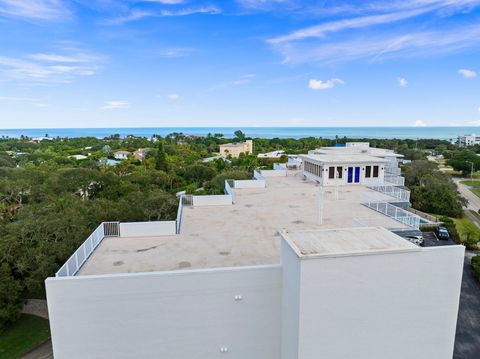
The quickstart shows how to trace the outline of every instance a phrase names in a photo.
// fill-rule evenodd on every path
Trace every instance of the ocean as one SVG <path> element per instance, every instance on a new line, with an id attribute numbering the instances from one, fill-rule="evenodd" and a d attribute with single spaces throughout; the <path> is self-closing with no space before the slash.
<path id="1" fill-rule="evenodd" d="M 55 128 L 33 129 L 0 129 L 0 137 L 18 138 L 22 135 L 35 138 L 44 136 L 53 137 L 92 137 L 103 138 L 117 133 L 122 137 L 130 135 L 145 137 L 150 137 L 155 134 L 165 136 L 173 132 L 181 132 L 187 135 L 205 136 L 209 133 L 221 133 L 227 138 L 234 137 L 233 133 L 237 130 L 242 130 L 248 137 L 259 138 L 288 138 L 319 137 L 331 139 L 337 137 L 359 138 L 418 139 L 442 139 L 446 140 L 455 139 L 457 136 L 479 132 L 479 127 L 183 127 L 139 128 L 134 127 L 130 128 Z"/>

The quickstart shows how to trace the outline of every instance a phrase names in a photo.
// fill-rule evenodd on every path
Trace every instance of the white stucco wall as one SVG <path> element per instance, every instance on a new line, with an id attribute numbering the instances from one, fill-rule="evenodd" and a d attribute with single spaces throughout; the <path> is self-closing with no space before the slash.
<path id="1" fill-rule="evenodd" d="M 266 181 L 264 180 L 259 180 L 253 179 L 255 180 L 235 180 L 234 183 L 234 188 L 265 188 L 266 186 Z"/>
<path id="2" fill-rule="evenodd" d="M 192 196 L 193 198 L 193 206 L 201 206 L 222 205 L 232 205 L 233 201 L 233 199 L 232 195 L 204 195 L 200 196 Z"/>
<path id="3" fill-rule="evenodd" d="M 267 177 L 283 177 L 287 176 L 287 170 L 285 169 L 281 169 L 283 170 L 262 170 L 260 171 L 262 176 Z"/>
<path id="4" fill-rule="evenodd" d="M 418 252 L 308 259 L 300 261 L 300 287 L 298 356 L 288 355 L 288 359 L 315 359 L 319 358 L 340 359 L 348 358 L 363 359 L 403 359 L 407 358 L 424 359 L 452 359 L 463 265 L 464 248 L 460 246 L 425 248 Z"/>
<path id="5" fill-rule="evenodd" d="M 153 221 L 151 222 L 142 222 L 120 223 L 120 233 L 121 237 L 132 237 L 153 236 L 176 235 L 176 221 Z"/>
<path id="6" fill-rule="evenodd" d="M 241 267 L 230 269 L 200 270 L 103 276 L 88 276 L 47 279 L 46 284 L 50 321 L 55 359 L 143 358 L 191 359 L 195 358 L 278 359 L 280 354 L 281 306 L 281 266 L 260 266 L 256 267 Z M 228 348 L 228 353 L 222 353 L 220 348 Z M 243 300 L 234 300 L 239 294 Z"/>

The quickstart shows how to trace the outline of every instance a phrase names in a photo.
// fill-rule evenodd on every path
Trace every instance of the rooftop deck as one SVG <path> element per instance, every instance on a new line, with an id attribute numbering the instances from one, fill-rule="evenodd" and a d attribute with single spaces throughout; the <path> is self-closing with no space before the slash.
<path id="1" fill-rule="evenodd" d="M 235 204 L 223 206 L 187 206 L 183 208 L 180 234 L 173 236 L 124 238 L 120 237 L 106 237 L 76 275 L 85 275 L 176 270 L 269 264 L 280 263 L 280 230 L 297 231 L 301 230 L 351 228 L 358 224 L 357 219 L 379 226 L 390 228 L 405 228 L 403 224 L 370 209 L 362 205 L 366 197 L 384 200 L 393 198 L 359 185 L 338 187 L 338 193 L 333 186 L 323 190 L 323 220 L 320 225 L 320 187 L 310 181 L 304 181 L 299 172 L 290 172 L 288 177 L 267 177 L 267 188 L 235 189 Z"/>

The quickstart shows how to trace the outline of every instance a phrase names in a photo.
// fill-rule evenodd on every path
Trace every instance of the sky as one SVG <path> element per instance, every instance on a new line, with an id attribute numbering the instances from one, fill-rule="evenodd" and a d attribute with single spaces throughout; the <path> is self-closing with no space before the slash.
<path id="1" fill-rule="evenodd" d="M 480 0 L 321 0 L 316 1 L 276 0 L 0 0 L 0 128 L 112 127 L 311 126 L 479 126 L 480 121 Z"/>

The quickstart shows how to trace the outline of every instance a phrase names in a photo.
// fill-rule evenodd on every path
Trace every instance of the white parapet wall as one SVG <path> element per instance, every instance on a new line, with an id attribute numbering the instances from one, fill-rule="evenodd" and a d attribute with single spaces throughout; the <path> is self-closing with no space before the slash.
<path id="1" fill-rule="evenodd" d="M 46 282 L 47 296 L 55 359 L 116 358 L 136 358 L 201 359 L 206 358 L 255 359 L 280 359 L 281 297 L 281 265 L 264 266 L 131 274 L 50 278 Z"/>
<path id="2" fill-rule="evenodd" d="M 262 176 L 267 177 L 278 177 L 287 176 L 287 172 L 289 172 L 285 169 L 283 170 L 261 170 L 260 172 Z"/>
<path id="3" fill-rule="evenodd" d="M 258 180 L 255 179 L 251 180 L 235 180 L 234 183 L 234 188 L 238 189 L 245 188 L 265 188 L 266 186 L 266 180 Z"/>
<path id="4" fill-rule="evenodd" d="M 421 248 L 417 251 L 381 254 L 299 259 L 290 246 L 282 240 L 283 287 L 282 326 L 282 359 L 304 359 L 317 358 L 340 359 L 348 358 L 363 359 L 431 359 L 452 359 L 463 266 L 464 246 L 449 246 Z"/>
<path id="5" fill-rule="evenodd" d="M 176 221 L 153 221 L 151 222 L 134 222 L 120 223 L 120 237 L 132 237 L 155 236 L 159 236 L 176 235 Z"/>
<path id="6" fill-rule="evenodd" d="M 229 194 L 227 195 L 208 195 L 196 196 L 192 196 L 193 200 L 193 206 L 205 206 L 226 205 L 232 205 L 233 203 L 233 196 Z"/>

